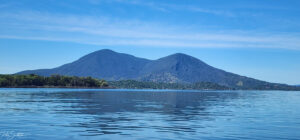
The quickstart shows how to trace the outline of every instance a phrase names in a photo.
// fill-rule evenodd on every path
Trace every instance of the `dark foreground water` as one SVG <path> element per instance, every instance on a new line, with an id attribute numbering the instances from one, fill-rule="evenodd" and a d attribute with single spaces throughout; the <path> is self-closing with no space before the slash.
<path id="1" fill-rule="evenodd" d="M 300 139 L 300 92 L 268 91 L 162 91 L 140 90 L 91 90 L 69 89 L 0 89 L 0 139 L 35 139 L 40 140 L 47 139 L 116 139 L 120 140 L 129 139 L 193 139 L 197 140 L 204 139 Z"/>

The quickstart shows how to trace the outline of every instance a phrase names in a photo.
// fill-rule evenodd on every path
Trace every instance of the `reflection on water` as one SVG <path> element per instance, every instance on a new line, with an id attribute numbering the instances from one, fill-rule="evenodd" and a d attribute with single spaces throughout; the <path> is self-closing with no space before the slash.
<path id="1" fill-rule="evenodd" d="M 289 139 L 296 139 L 300 138 L 300 92 L 264 91 L 167 91 L 135 90 L 90 90 L 68 89 L 0 89 L 0 139 L 108 139 L 198 139 Z"/>

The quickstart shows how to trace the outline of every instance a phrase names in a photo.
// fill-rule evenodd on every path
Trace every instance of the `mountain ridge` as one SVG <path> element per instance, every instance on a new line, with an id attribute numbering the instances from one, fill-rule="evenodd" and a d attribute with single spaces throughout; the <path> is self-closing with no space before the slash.
<path id="1" fill-rule="evenodd" d="M 35 74 L 45 76 L 49 76 L 53 74 L 57 74 L 71 76 L 89 76 L 103 79 L 111 81 L 122 80 L 133 80 L 153 82 L 178 83 L 210 82 L 234 88 L 253 88 L 261 86 L 268 86 L 283 85 L 281 84 L 276 84 L 267 82 L 228 72 L 211 66 L 197 58 L 183 53 L 177 53 L 154 60 L 136 57 L 135 56 L 123 53 L 119 53 L 108 49 L 102 49 L 104 50 L 99 50 L 86 55 L 73 62 L 51 69 L 40 69 L 36 70 L 22 71 L 16 74 Z"/>

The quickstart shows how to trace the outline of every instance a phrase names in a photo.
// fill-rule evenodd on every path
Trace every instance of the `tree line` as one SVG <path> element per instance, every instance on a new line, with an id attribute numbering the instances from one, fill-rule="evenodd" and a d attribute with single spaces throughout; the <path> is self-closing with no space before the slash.
<path id="1" fill-rule="evenodd" d="M 98 87 L 102 88 L 104 87 L 108 87 L 108 83 L 104 80 L 100 80 L 90 77 L 86 77 L 68 76 L 56 75 L 52 75 L 49 77 L 41 76 L 33 74 L 28 74 L 30 75 L 0 75 L 0 87 L 35 87 L 33 86 L 42 87 L 53 87 L 51 86 L 58 87 Z"/>
<path id="2" fill-rule="evenodd" d="M 172 83 L 152 82 L 141 81 L 129 80 L 123 80 L 119 81 L 110 81 L 108 82 L 110 86 L 115 88 L 132 89 L 186 89 L 205 90 L 285 90 L 296 91 L 300 91 L 300 87 L 281 84 L 276 84 L 268 83 L 259 85 L 251 88 L 237 87 L 229 87 L 210 82 L 206 82 L 186 83 Z"/>
<path id="3" fill-rule="evenodd" d="M 223 90 L 227 90 L 231 89 L 231 88 L 213 83 L 209 82 L 199 82 L 190 84 L 176 83 L 170 83 L 152 82 L 148 82 L 142 81 L 144 82 L 132 80 L 122 80 L 120 81 L 110 81 L 108 82 L 110 86 L 117 88 L 132 89 L 200 89 L 198 90 L 204 89 Z"/>
<path id="4" fill-rule="evenodd" d="M 202 89 L 225 90 L 236 90 L 234 89 L 252 90 L 300 90 L 300 87 L 280 84 L 265 84 L 261 85 L 251 88 L 232 88 L 213 83 L 209 82 L 200 82 L 187 84 L 181 83 L 172 83 L 150 82 L 130 80 L 114 81 L 109 81 L 101 80 L 90 77 L 65 76 L 59 75 L 52 75 L 48 77 L 32 74 L 28 75 L 0 75 L 0 87 L 76 87 L 103 88 L 111 87 L 109 88 L 139 89 L 197 89 L 202 90 Z"/>

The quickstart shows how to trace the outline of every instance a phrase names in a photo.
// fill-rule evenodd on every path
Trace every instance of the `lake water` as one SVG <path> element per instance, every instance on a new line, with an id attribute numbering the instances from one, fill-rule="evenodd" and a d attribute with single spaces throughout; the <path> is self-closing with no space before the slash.
<path id="1" fill-rule="evenodd" d="M 0 89 L 0 139 L 34 139 L 38 140 L 49 139 L 76 139 L 80 140 L 89 139 L 117 139 L 121 140 L 132 139 L 163 139 L 167 140 L 182 139 L 196 140 L 203 139 L 268 139 L 272 140 L 277 139 L 300 139 L 300 92 L 272 91 L 188 91 L 166 90 L 120 90 L 66 89 Z"/>

